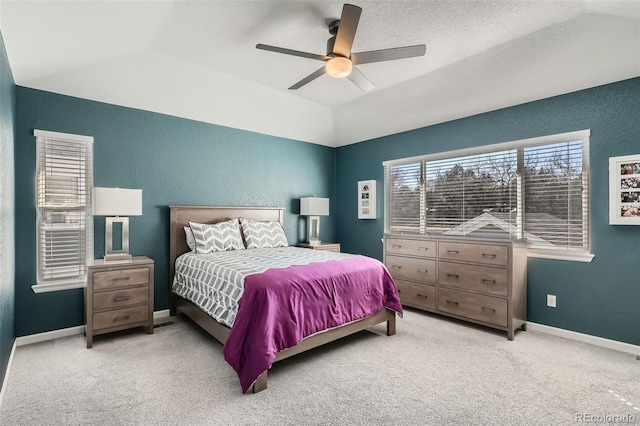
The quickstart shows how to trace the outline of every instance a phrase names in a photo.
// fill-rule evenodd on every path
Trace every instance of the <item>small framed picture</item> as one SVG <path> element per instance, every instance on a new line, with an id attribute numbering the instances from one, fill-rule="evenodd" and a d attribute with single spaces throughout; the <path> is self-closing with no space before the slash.
<path id="1" fill-rule="evenodd" d="M 358 181 L 358 219 L 376 219 L 376 180 Z"/>
<path id="2" fill-rule="evenodd" d="M 640 225 L 640 154 L 631 156 L 611 157 L 609 162 L 610 196 L 609 201 L 610 207 L 609 212 L 610 220 L 610 224 L 629 225 Z"/>

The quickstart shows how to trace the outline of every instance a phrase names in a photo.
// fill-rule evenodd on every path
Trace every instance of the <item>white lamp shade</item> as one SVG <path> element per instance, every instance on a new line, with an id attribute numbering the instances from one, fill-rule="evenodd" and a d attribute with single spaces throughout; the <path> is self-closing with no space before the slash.
<path id="1" fill-rule="evenodd" d="M 108 188 L 94 187 L 92 191 L 93 199 L 93 203 L 92 207 L 93 215 L 100 216 L 137 216 L 142 215 L 142 189 Z"/>
<path id="2" fill-rule="evenodd" d="M 306 197 L 300 199 L 300 214 L 308 216 L 329 216 L 329 198 L 324 198 Z"/>

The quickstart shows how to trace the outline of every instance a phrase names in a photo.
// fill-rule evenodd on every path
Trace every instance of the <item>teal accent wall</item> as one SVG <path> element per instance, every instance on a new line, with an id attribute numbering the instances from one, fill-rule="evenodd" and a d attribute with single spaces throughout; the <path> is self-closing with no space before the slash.
<path id="1" fill-rule="evenodd" d="M 15 340 L 14 325 L 14 295 L 15 273 L 14 238 L 14 148 L 15 96 L 15 86 L 11 70 L 9 65 L 2 35 L 0 31 L 0 388 L 4 380 L 11 352 Z"/>
<path id="2" fill-rule="evenodd" d="M 591 250 L 595 257 L 590 263 L 529 258 L 528 263 L 528 319 L 533 322 L 632 344 L 640 346 L 640 279 L 637 272 L 640 255 L 640 226 L 613 226 L 608 224 L 608 157 L 640 154 L 640 77 L 628 80 L 512 107 L 338 148 L 336 155 L 336 203 L 340 206 L 336 218 L 336 233 L 344 251 L 359 252 L 382 260 L 381 238 L 384 231 L 384 187 L 383 161 L 586 129 L 591 129 L 590 147 L 591 183 Z M 377 180 L 378 220 L 357 220 L 357 180 Z M 546 294 L 556 294 L 557 308 L 546 307 Z"/>
<path id="3" fill-rule="evenodd" d="M 79 289 L 37 294 L 30 287 L 36 283 L 36 232 L 35 185 L 36 147 L 33 129 L 94 136 L 94 186 L 136 188 L 143 189 L 143 216 L 130 218 L 130 253 L 151 257 L 155 262 L 155 311 L 167 309 L 169 293 L 168 237 L 169 225 L 169 205 L 270 206 L 285 207 L 285 231 L 291 245 L 305 239 L 305 218 L 299 216 L 299 198 L 307 196 L 334 198 L 335 178 L 335 149 L 327 147 L 138 110 L 31 89 L 18 86 L 16 90 L 16 116 L 15 143 L 16 226 L 19 236 L 16 242 L 16 253 L 15 328 L 17 337 L 84 324 L 83 290 Z M 104 218 L 94 218 L 95 258 L 104 255 Z M 321 239 L 329 241 L 335 240 L 333 216 L 323 218 Z"/>

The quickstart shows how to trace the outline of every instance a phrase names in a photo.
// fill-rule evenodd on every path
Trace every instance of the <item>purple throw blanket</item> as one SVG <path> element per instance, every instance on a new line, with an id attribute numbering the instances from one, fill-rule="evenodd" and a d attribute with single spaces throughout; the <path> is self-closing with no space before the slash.
<path id="1" fill-rule="evenodd" d="M 402 315 L 402 309 L 395 284 L 384 265 L 377 260 L 363 256 L 292 266 L 286 268 L 270 269 L 262 273 L 250 275 L 245 278 L 244 292 L 239 302 L 236 319 L 223 348 L 225 358 L 238 374 L 243 392 L 247 391 L 262 373 L 270 368 L 279 351 L 297 345 L 306 337 L 375 314 L 386 307 Z"/>

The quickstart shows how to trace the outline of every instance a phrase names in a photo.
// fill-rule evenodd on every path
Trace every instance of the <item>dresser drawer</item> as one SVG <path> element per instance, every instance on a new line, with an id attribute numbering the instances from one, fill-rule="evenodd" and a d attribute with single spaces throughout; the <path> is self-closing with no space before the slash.
<path id="1" fill-rule="evenodd" d="M 96 331 L 104 329 L 108 329 L 146 321 L 149 319 L 149 309 L 148 305 L 139 306 L 131 308 L 119 309 L 111 311 L 93 314 L 93 329 Z"/>
<path id="2" fill-rule="evenodd" d="M 142 268 L 137 268 L 116 270 L 112 271 L 96 272 L 93 273 L 93 289 L 97 290 L 122 287 L 127 287 L 137 285 L 147 284 L 149 281 L 149 267 L 144 267 Z"/>
<path id="3" fill-rule="evenodd" d="M 429 285 L 411 283 L 400 280 L 395 280 L 399 295 L 402 303 L 413 307 L 426 309 L 435 310 L 436 306 L 436 293 L 435 286 Z"/>
<path id="4" fill-rule="evenodd" d="M 438 245 L 438 255 L 439 259 L 454 260 L 500 266 L 508 266 L 508 256 L 509 250 L 507 246 L 482 244 L 472 244 L 456 242 L 445 242 L 441 241 Z"/>
<path id="5" fill-rule="evenodd" d="M 149 290 L 147 286 L 143 286 L 141 287 L 129 288 L 125 289 L 93 293 L 93 306 L 94 310 L 100 310 L 116 308 L 144 303 L 147 303 L 149 298 Z"/>
<path id="6" fill-rule="evenodd" d="M 386 253 L 415 256 L 424 257 L 436 257 L 436 241 L 411 240 L 394 238 L 385 238 L 385 249 Z"/>
<path id="7" fill-rule="evenodd" d="M 412 280 L 427 283 L 434 283 L 436 278 L 436 264 L 435 260 L 410 258 L 398 256 L 387 255 L 385 258 L 386 265 L 393 278 Z"/>
<path id="8" fill-rule="evenodd" d="M 485 293 L 492 295 L 508 296 L 508 273 L 507 269 L 495 267 L 483 266 L 441 261 L 438 266 L 438 284 Z"/>
<path id="9" fill-rule="evenodd" d="M 440 311 L 449 313 L 500 326 L 507 327 L 507 321 L 508 301 L 504 299 L 481 295 L 440 287 L 438 289 L 437 306 Z"/>

